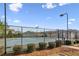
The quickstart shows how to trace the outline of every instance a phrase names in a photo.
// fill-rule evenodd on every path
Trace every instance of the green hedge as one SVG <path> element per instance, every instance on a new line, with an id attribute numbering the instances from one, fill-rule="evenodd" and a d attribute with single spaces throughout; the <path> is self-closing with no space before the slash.
<path id="1" fill-rule="evenodd" d="M 65 40 L 65 45 L 71 45 L 72 44 L 70 40 Z"/>
<path id="2" fill-rule="evenodd" d="M 64 43 L 60 40 L 56 40 L 55 43 L 56 43 L 56 47 L 59 47 Z"/>
<path id="3" fill-rule="evenodd" d="M 75 40 L 75 41 L 78 45 L 79 41 L 79 40 Z"/>
<path id="4" fill-rule="evenodd" d="M 55 48 L 56 47 L 56 43 L 54 42 L 48 42 L 48 48 Z"/>
<path id="5" fill-rule="evenodd" d="M 32 52 L 36 49 L 35 46 L 35 44 L 31 43 L 32 44 L 27 44 L 27 52 L 31 53 Z"/>
<path id="6" fill-rule="evenodd" d="M 76 44 L 76 41 L 74 41 L 74 44 Z"/>
<path id="7" fill-rule="evenodd" d="M 39 49 L 41 50 L 46 49 L 47 45 L 47 43 L 41 42 L 39 44 Z"/>
<path id="8" fill-rule="evenodd" d="M 21 46 L 22 45 L 15 45 L 13 48 L 14 53 L 16 54 L 20 53 L 22 49 Z"/>

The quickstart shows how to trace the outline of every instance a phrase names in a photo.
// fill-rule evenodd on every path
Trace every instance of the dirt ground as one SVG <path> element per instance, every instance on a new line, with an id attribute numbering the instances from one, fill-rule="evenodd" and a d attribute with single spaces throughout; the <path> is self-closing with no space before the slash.
<path id="1" fill-rule="evenodd" d="M 2 47 L 0 47 L 0 57 L 4 52 L 4 48 Z"/>
<path id="2" fill-rule="evenodd" d="M 57 47 L 59 48 L 49 49 L 45 50 L 35 51 L 31 53 L 21 54 L 16 55 L 18 56 L 79 56 L 79 50 L 78 49 L 74 49 L 65 47 Z"/>

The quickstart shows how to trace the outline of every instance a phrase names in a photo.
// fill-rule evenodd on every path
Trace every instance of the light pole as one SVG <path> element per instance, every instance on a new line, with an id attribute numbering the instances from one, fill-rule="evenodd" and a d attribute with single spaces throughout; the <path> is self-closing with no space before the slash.
<path id="1" fill-rule="evenodd" d="M 5 31 L 3 32 L 5 32 L 4 36 L 5 42 L 5 50 L 4 54 L 6 54 L 6 3 L 4 3 L 4 16 L 5 14 L 4 18 L 5 22 L 4 20 L 5 26 Z"/>
<path id="2" fill-rule="evenodd" d="M 68 39 L 68 13 L 64 13 L 59 15 L 62 16 L 66 15 L 67 19 L 67 41 Z"/>

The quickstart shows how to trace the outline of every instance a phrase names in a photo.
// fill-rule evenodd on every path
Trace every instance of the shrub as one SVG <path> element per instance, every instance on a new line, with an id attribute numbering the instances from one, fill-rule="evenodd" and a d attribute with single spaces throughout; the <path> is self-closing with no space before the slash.
<path id="1" fill-rule="evenodd" d="M 42 49 L 46 49 L 46 47 L 47 43 L 41 42 L 39 44 L 39 49 L 44 50 Z"/>
<path id="2" fill-rule="evenodd" d="M 65 40 L 65 45 L 71 45 L 72 44 L 70 40 Z"/>
<path id="3" fill-rule="evenodd" d="M 54 42 L 48 42 L 48 48 L 55 48 L 56 47 L 56 43 Z"/>
<path id="4" fill-rule="evenodd" d="M 63 42 L 61 40 L 57 40 L 55 41 L 56 43 L 56 47 L 60 47 L 61 46 Z"/>
<path id="5" fill-rule="evenodd" d="M 76 44 L 76 41 L 74 41 L 74 44 Z"/>
<path id="6" fill-rule="evenodd" d="M 79 41 L 79 40 L 75 40 L 78 45 Z"/>
<path id="7" fill-rule="evenodd" d="M 20 53 L 22 48 L 21 47 L 20 45 L 15 45 L 13 48 L 14 53 L 16 54 Z"/>
<path id="8" fill-rule="evenodd" d="M 35 50 L 35 44 L 34 44 L 30 43 L 32 44 L 27 44 L 27 52 L 31 53 L 32 52 Z"/>
<path id="9" fill-rule="evenodd" d="M 22 53 L 27 53 L 27 48 L 23 48 L 22 51 Z"/>

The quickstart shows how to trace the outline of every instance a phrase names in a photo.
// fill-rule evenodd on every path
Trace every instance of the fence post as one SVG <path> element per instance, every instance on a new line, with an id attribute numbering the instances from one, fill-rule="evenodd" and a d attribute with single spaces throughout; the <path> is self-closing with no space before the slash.
<path id="1" fill-rule="evenodd" d="M 21 27 L 21 48 L 23 48 L 23 27 Z"/>
<path id="2" fill-rule="evenodd" d="M 70 33 L 70 39 L 72 39 L 71 36 L 71 30 Z"/>
<path id="3" fill-rule="evenodd" d="M 4 30 L 5 33 L 4 34 L 5 43 L 4 41 L 5 45 L 5 50 L 4 54 L 6 54 L 6 3 L 4 3 L 4 12 L 5 18 L 4 16 L 5 22 L 4 21 L 5 25 L 5 30 L 4 28 L 5 32 Z"/>
<path id="4" fill-rule="evenodd" d="M 44 30 L 44 44 L 45 42 L 45 35 L 46 37 L 45 31 L 45 27 Z"/>
<path id="5" fill-rule="evenodd" d="M 59 39 L 59 28 L 58 30 L 58 41 Z"/>
<path id="6" fill-rule="evenodd" d="M 62 32 L 62 40 L 64 40 L 63 33 L 63 29 Z"/>
<path id="7" fill-rule="evenodd" d="M 78 39 L 77 36 L 77 30 L 75 33 L 75 39 L 77 40 Z"/>

